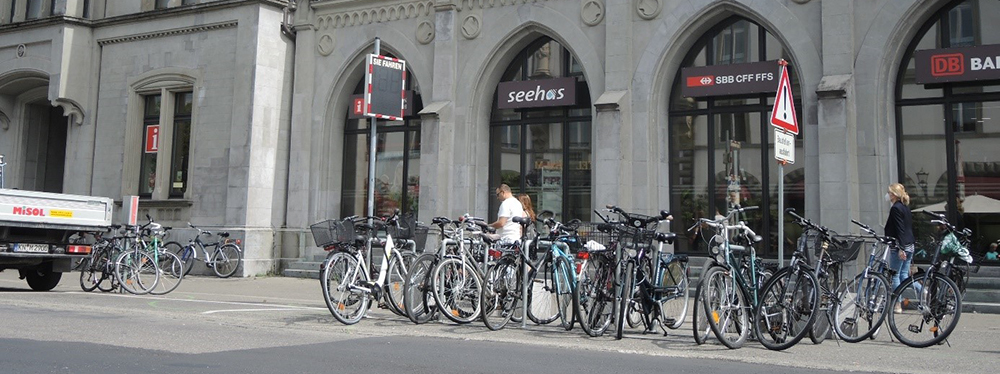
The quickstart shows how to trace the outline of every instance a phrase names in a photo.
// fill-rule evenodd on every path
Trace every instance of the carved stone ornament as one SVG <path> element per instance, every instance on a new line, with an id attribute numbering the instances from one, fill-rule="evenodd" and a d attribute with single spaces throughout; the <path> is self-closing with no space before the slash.
<path id="1" fill-rule="evenodd" d="M 429 21 L 422 21 L 417 27 L 415 36 L 417 41 L 423 44 L 427 44 L 434 40 L 435 34 L 435 28 L 433 24 Z"/>
<path id="2" fill-rule="evenodd" d="M 597 0 L 590 0 L 585 2 L 584 2 L 581 8 L 581 16 L 584 23 L 589 26 L 594 26 L 599 24 L 603 21 L 605 14 L 604 6 L 603 3 Z"/>
<path id="3" fill-rule="evenodd" d="M 19 58 L 24 57 L 26 53 L 26 46 L 23 44 L 19 44 L 16 48 L 16 57 Z"/>
<path id="4" fill-rule="evenodd" d="M 640 18 L 647 20 L 651 20 L 655 18 L 659 15 L 662 10 L 662 4 L 661 0 L 636 0 L 636 10 Z"/>
<path id="5" fill-rule="evenodd" d="M 317 52 L 323 56 L 329 56 L 334 50 L 335 43 L 333 37 L 329 34 L 323 34 L 319 39 L 317 43 Z"/>
<path id="6" fill-rule="evenodd" d="M 465 17 L 462 23 L 461 30 L 462 35 L 467 39 L 473 39 L 479 36 L 482 28 L 481 16 L 474 14 Z"/>

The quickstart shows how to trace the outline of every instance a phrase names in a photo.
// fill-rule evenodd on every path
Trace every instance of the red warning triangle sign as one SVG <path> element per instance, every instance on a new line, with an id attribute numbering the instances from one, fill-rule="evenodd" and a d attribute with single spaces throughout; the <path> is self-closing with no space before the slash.
<path id="1" fill-rule="evenodd" d="M 782 62 L 779 83 L 770 121 L 771 125 L 797 135 L 799 133 L 799 129 L 796 117 L 792 90 L 787 69 L 787 63 Z"/>

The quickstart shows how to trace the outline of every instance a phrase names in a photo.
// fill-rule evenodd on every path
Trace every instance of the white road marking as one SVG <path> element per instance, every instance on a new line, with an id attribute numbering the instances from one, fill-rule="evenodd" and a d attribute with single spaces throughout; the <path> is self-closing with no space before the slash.
<path id="1" fill-rule="evenodd" d="M 278 308 L 272 308 L 250 309 L 234 309 L 216 310 L 206 311 L 199 314 L 213 314 L 218 313 L 237 312 L 241 312 L 282 311 L 310 310 L 327 310 L 324 308 L 302 307 L 282 307 Z"/>

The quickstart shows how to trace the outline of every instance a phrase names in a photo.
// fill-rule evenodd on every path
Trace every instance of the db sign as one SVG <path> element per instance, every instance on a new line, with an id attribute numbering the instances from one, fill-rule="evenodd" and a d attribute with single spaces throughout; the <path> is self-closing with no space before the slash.
<path id="1" fill-rule="evenodd" d="M 952 48 L 916 51 L 914 55 L 916 75 L 916 84 L 927 84 L 951 82 L 1000 80 L 1000 44 L 969 47 Z"/>
<path id="2" fill-rule="evenodd" d="M 154 153 L 158 152 L 160 125 L 150 125 L 146 127 L 145 142 L 145 153 Z"/>

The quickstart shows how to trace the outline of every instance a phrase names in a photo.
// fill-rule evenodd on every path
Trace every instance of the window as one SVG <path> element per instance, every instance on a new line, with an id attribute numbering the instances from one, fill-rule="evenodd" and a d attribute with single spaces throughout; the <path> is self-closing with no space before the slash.
<path id="1" fill-rule="evenodd" d="M 668 121 L 670 178 L 670 209 L 677 212 L 678 227 L 690 227 L 699 218 L 726 214 L 734 206 L 774 206 L 777 198 L 777 168 L 771 167 L 774 149 L 773 132 L 768 121 L 774 93 L 692 98 L 682 96 L 678 70 L 669 103 L 670 117 Z M 764 28 L 745 18 L 734 16 L 721 22 L 703 35 L 689 51 L 682 63 L 682 67 L 727 65 L 784 59 L 790 60 L 782 43 Z M 743 217 L 753 229 L 764 237 L 764 243 L 758 253 L 765 256 L 777 256 L 777 223 L 781 216 L 762 208 Z M 704 253 L 707 249 L 704 236 L 699 231 L 691 231 L 686 239 L 676 243 L 678 251 Z M 805 185 L 802 179 L 789 179 L 790 175 L 802 175 L 800 165 L 788 165 L 784 182 L 794 188 Z M 799 193 L 785 193 L 786 206 L 803 210 L 805 197 L 799 188 Z M 798 235 L 792 224 L 785 224 L 786 237 L 794 241 Z M 792 69 L 791 79 L 795 98 L 800 97 L 797 78 Z M 803 108 L 798 101 L 795 108 Z M 796 153 L 804 154 L 801 147 Z"/>
<path id="2" fill-rule="evenodd" d="M 515 194 L 526 193 L 531 199 L 536 212 L 547 210 L 554 212 L 557 220 L 581 219 L 589 221 L 591 214 L 592 187 L 591 170 L 591 148 L 592 140 L 590 102 L 581 65 L 562 44 L 543 36 L 518 53 L 501 78 L 502 82 L 565 77 L 575 77 L 578 83 L 576 88 L 577 102 L 574 106 L 507 109 L 498 109 L 495 97 L 490 126 L 489 209 L 493 220 L 500 204 L 493 196 L 494 188 L 502 183 L 509 185 Z"/>
<path id="3" fill-rule="evenodd" d="M 165 89 L 141 93 L 141 103 L 142 119 L 137 132 L 138 136 L 126 134 L 127 139 L 132 139 L 142 145 L 138 157 L 138 184 L 136 189 L 125 194 L 137 193 L 142 198 L 156 200 L 184 198 L 189 190 L 188 179 L 191 148 L 191 128 L 193 113 L 193 93 L 189 91 L 178 92 Z"/>
<path id="4" fill-rule="evenodd" d="M 923 50 L 1000 44 L 1000 36 L 995 31 L 995 15 L 1000 13 L 1000 1 L 964 0 L 947 3 L 920 28 L 900 63 L 895 91 L 898 162 L 898 180 L 905 185 L 910 197 L 910 209 L 945 212 L 950 222 L 973 229 L 972 253 L 981 257 L 990 243 L 1000 239 L 1000 213 L 977 208 L 1000 200 L 1000 149 L 996 145 L 1000 137 L 1000 86 L 994 82 L 958 82 L 924 86 L 915 82 L 914 51 Z M 920 215 L 914 215 L 914 229 L 918 248 L 927 247 L 925 241 L 934 237 L 933 227 Z M 918 251 L 915 259 L 927 261 L 934 252 Z"/>
<path id="5" fill-rule="evenodd" d="M 25 17 L 26 20 L 32 20 L 37 19 L 42 17 L 43 5 L 43 0 L 28 0 L 27 5 Z"/>
<path id="6" fill-rule="evenodd" d="M 168 8 L 168 7 L 170 0 L 155 0 L 154 9 L 164 9 Z"/>

